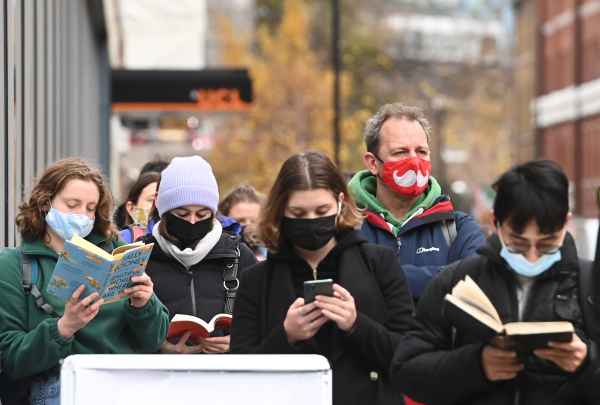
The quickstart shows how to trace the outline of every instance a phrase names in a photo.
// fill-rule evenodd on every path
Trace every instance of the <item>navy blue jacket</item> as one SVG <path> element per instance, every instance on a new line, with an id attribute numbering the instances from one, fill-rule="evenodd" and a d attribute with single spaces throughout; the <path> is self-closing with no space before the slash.
<path id="1" fill-rule="evenodd" d="M 476 256 L 476 249 L 485 242 L 484 233 L 472 217 L 462 212 L 454 211 L 449 199 L 445 194 L 436 200 L 433 206 L 404 225 L 401 229 L 397 237 L 391 232 L 387 222 L 376 213 L 366 210 L 367 217 L 362 226 L 361 230 L 366 239 L 371 243 L 388 246 L 394 249 L 408 280 L 413 298 L 418 299 L 423 293 L 429 281 L 435 276 L 447 265 L 461 259 Z M 452 219 L 456 221 L 457 237 L 449 250 L 439 221 Z"/>

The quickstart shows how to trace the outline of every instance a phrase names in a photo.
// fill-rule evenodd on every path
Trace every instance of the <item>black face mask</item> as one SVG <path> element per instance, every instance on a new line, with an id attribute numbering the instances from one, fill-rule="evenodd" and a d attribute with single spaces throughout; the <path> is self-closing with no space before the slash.
<path id="1" fill-rule="evenodd" d="M 204 238 L 212 228 L 212 216 L 206 219 L 197 222 L 193 224 L 184 219 L 170 213 L 166 226 L 167 232 L 177 238 L 182 245 L 186 247 L 191 245 L 194 242 Z"/>
<path id="2" fill-rule="evenodd" d="M 311 251 L 315 251 L 323 247 L 334 237 L 337 232 L 337 227 L 336 220 L 337 214 L 329 216 L 309 219 L 305 218 L 297 218 L 283 217 L 283 226 L 284 236 L 288 239 L 295 245 L 303 249 Z"/>

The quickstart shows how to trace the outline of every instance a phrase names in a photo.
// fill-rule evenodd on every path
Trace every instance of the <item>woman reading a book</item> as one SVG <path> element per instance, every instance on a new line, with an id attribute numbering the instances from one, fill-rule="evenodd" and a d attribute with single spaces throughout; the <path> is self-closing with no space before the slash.
<path id="1" fill-rule="evenodd" d="M 241 242 L 241 237 L 234 231 L 240 224 L 227 222 L 228 218 L 220 218 L 217 212 L 219 197 L 217 182 L 208 163 L 199 156 L 183 158 L 174 158 L 171 163 L 161 174 L 153 215 L 160 214 L 160 219 L 154 227 L 152 233 L 142 237 L 143 242 L 155 244 L 145 271 L 153 278 L 156 295 L 167 306 L 171 317 L 185 315 L 201 319 L 207 323 L 218 314 L 230 314 L 238 284 L 239 275 L 246 267 L 255 263 L 256 259 L 248 247 Z M 215 330 L 209 337 L 201 338 L 191 330 L 182 335 L 170 333 L 160 348 L 161 353 L 176 354 L 211 353 L 224 353 L 229 351 L 230 340 L 229 331 Z"/>
<path id="2" fill-rule="evenodd" d="M 83 285 L 74 290 L 70 301 L 66 302 L 45 292 L 65 241 L 77 235 L 94 244 L 110 250 L 125 243 L 117 240 L 118 232 L 111 223 L 112 195 L 99 170 L 82 159 L 69 158 L 58 161 L 47 168 L 34 184 L 29 198 L 20 204 L 16 221 L 22 240 L 19 251 L 30 259 L 33 278 L 32 297 L 26 300 L 21 255 L 15 249 L 5 248 L 0 254 L 0 348 L 3 373 L 13 380 L 26 379 L 31 380 L 30 403 L 60 404 L 60 360 L 70 355 L 97 353 L 134 354 L 142 351 L 156 351 L 168 332 L 168 311 L 154 295 L 152 282 L 147 275 L 134 277 L 130 280 L 140 284 L 127 290 L 130 299 L 101 306 L 102 300 L 89 305 L 98 295 L 97 291 L 84 299 L 79 299 L 84 289 Z M 35 305 L 41 298 L 46 303 L 41 309 Z M 64 288 L 74 288 L 66 284 Z"/>
<path id="3" fill-rule="evenodd" d="M 329 359 L 333 372 L 333 404 L 403 404 L 389 380 L 388 370 L 392 356 L 404 332 L 408 329 L 413 302 L 405 276 L 393 250 L 388 247 L 370 244 L 355 227 L 361 224 L 363 218 L 348 190 L 344 176 L 327 156 L 317 150 L 291 156 L 283 165 L 267 198 L 253 237 L 269 249 L 267 260 L 247 269 L 242 278 L 234 310 L 231 348 L 232 353 L 273 354 L 320 354 Z M 305 282 L 331 279 L 333 284 L 329 291 L 309 303 L 305 302 Z"/>

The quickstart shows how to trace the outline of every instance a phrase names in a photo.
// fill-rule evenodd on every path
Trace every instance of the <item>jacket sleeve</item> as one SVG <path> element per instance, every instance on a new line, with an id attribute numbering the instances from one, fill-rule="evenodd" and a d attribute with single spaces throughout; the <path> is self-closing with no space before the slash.
<path id="1" fill-rule="evenodd" d="M 45 371 L 57 365 L 61 359 L 67 356 L 70 351 L 74 338 L 64 339 L 59 335 L 57 325 L 58 319 L 49 317 L 29 331 L 28 316 L 28 309 L 22 284 L 22 272 L 19 260 L 16 255 L 11 249 L 5 248 L 0 254 L 0 348 L 3 370 L 11 379 L 18 379 Z"/>
<path id="2" fill-rule="evenodd" d="M 138 308 L 131 306 L 129 300 L 125 301 L 124 305 L 125 315 L 131 328 L 134 339 L 142 351 L 149 352 L 156 352 L 167 337 L 169 329 L 169 313 L 167 309 L 153 293 L 150 299 L 144 307 Z"/>
<path id="3" fill-rule="evenodd" d="M 473 257 L 477 255 L 477 250 L 485 241 L 485 237 L 483 231 L 471 216 L 460 212 L 455 213 L 457 232 L 456 238 L 450 249 L 448 256 L 448 264 L 469 257 Z"/>
<path id="4" fill-rule="evenodd" d="M 584 368 L 573 381 L 582 396 L 590 404 L 600 404 L 600 384 L 597 383 L 600 381 L 600 355 L 597 342 L 589 340 L 588 347 L 588 358 L 587 363 Z"/>
<path id="5" fill-rule="evenodd" d="M 232 324 L 230 350 L 232 354 L 301 354 L 306 346 L 301 342 L 293 346 L 288 343 L 286 332 L 283 325 L 283 321 L 270 331 L 264 332 L 262 328 L 261 315 L 264 308 L 261 308 L 262 296 L 265 292 L 260 288 L 263 284 L 260 278 L 260 272 L 266 269 L 267 263 L 263 262 L 251 267 L 243 272 L 234 306 Z"/>
<path id="6" fill-rule="evenodd" d="M 481 355 L 484 343 L 468 344 L 452 350 L 451 346 L 452 332 L 451 325 L 442 317 L 441 310 L 444 297 L 451 289 L 452 272 L 453 266 L 451 266 L 430 282 L 417 307 L 410 330 L 399 344 L 390 369 L 392 381 L 410 398 L 428 405 L 462 403 L 466 400 L 491 387 L 493 383 L 489 382 L 485 376 L 481 363 Z"/>
<path id="7" fill-rule="evenodd" d="M 408 329 L 413 309 L 413 302 L 406 277 L 393 251 L 387 248 L 381 248 L 381 255 L 371 262 L 369 267 L 375 271 L 377 282 L 385 303 L 387 321 L 382 324 L 377 322 L 360 312 L 360 308 L 357 308 L 357 319 L 350 333 L 342 335 L 353 349 L 360 353 L 371 362 L 384 370 L 389 370 L 390 361 L 403 335 Z"/>

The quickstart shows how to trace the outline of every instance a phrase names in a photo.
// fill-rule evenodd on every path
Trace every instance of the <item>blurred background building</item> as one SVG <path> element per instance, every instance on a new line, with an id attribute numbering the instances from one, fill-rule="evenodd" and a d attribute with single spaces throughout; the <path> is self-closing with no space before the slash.
<path id="1" fill-rule="evenodd" d="M 108 61 L 106 32 L 102 1 L 38 0 L 1 0 L 0 5 L 0 74 L 2 78 L 0 85 L 2 96 L 0 100 L 0 180 L 0 246 L 14 246 L 20 244 L 20 235 L 15 230 L 15 218 L 18 208 L 34 177 L 49 164 L 61 158 L 72 156 L 81 156 L 94 161 L 106 168 L 109 160 L 108 121 L 110 104 L 109 91 L 110 71 Z"/>
<path id="2" fill-rule="evenodd" d="M 515 161 L 525 161 L 535 157 L 548 158 L 560 164 L 570 180 L 571 190 L 571 208 L 575 215 L 571 232 L 575 234 L 580 253 L 590 257 L 594 250 L 598 225 L 598 191 L 600 187 L 600 162 L 597 155 L 600 150 L 600 0 L 522 0 L 515 2 L 518 29 L 516 43 L 515 96 L 517 100 L 517 130 L 515 134 Z"/>

